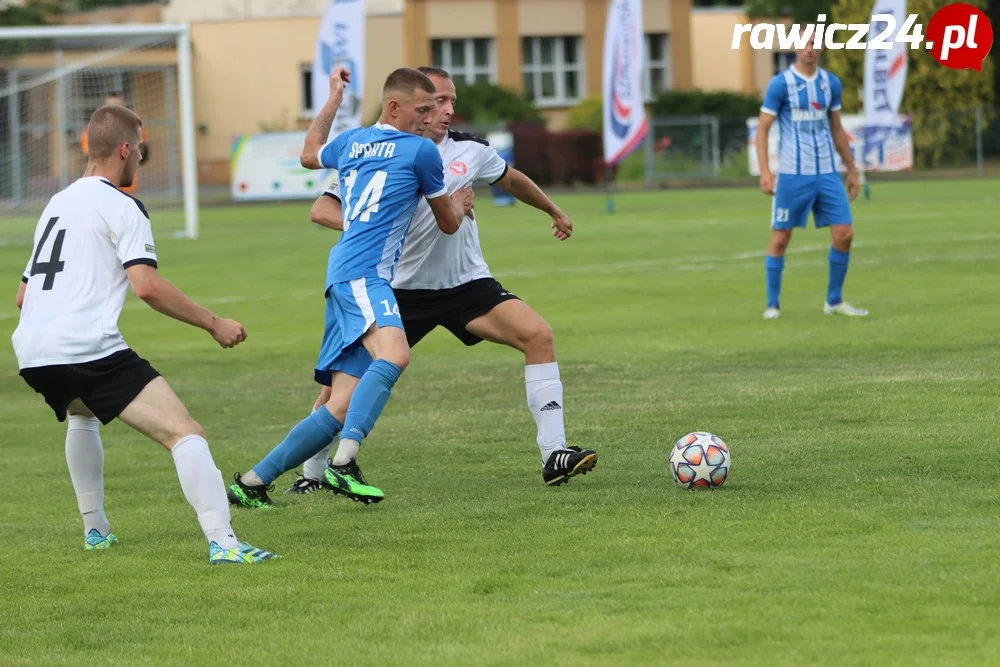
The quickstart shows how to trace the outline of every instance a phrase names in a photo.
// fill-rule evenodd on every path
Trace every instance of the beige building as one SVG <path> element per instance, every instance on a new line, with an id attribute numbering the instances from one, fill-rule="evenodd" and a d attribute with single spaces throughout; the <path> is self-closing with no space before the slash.
<path id="1" fill-rule="evenodd" d="M 757 23 L 737 8 L 695 8 L 691 15 L 692 60 L 693 78 L 696 88 L 708 91 L 724 90 L 763 94 L 771 78 L 779 71 L 787 67 L 794 59 L 794 52 L 774 51 L 756 51 L 749 47 L 749 35 L 743 34 L 740 49 L 732 49 L 733 30 L 735 25 Z"/>
<path id="2" fill-rule="evenodd" d="M 549 118 L 551 129 L 563 128 L 569 110 L 584 99 L 601 94 L 603 45 L 608 0 L 365 0 L 367 22 L 363 119 L 373 120 L 379 107 L 381 85 L 386 75 L 397 66 L 431 64 L 448 69 L 458 82 L 488 81 L 527 93 Z M 180 22 L 190 26 L 199 179 L 206 184 L 228 184 L 233 139 L 240 134 L 305 129 L 313 115 L 310 78 L 319 21 L 331 0 L 170 0 L 160 3 L 86 12 L 60 17 L 61 22 L 79 24 Z M 176 189 L 170 164 L 176 164 L 176 115 L 167 108 L 177 102 L 163 92 L 176 75 L 176 52 L 170 43 L 126 52 L 123 62 L 103 62 L 104 66 L 124 67 L 118 73 L 89 77 L 68 90 L 79 109 L 67 127 L 76 134 L 108 89 L 124 88 L 130 104 L 145 118 L 151 118 L 151 160 L 143 170 L 146 180 Z M 700 77 L 718 74 L 695 69 L 691 0 L 645 0 L 643 4 L 647 66 L 643 82 L 649 100 L 661 90 L 694 88 Z M 0 69 L 52 68 L 55 64 L 51 53 L 0 60 Z M 62 64 L 93 56 L 85 51 L 66 51 Z M 35 162 L 34 172 L 53 171 L 56 160 Z M 70 148 L 75 162 L 83 159 L 79 149 Z"/>
<path id="3" fill-rule="evenodd" d="M 528 93 L 545 112 L 553 129 L 563 126 L 568 110 L 587 97 L 600 95 L 604 33 L 608 0 L 366 0 L 367 25 L 364 119 L 371 120 L 378 111 L 381 83 L 391 70 L 401 65 L 416 66 L 429 63 L 449 69 L 458 81 L 488 81 Z M 65 18 L 68 23 L 136 22 L 188 23 L 191 27 L 195 112 L 200 180 L 207 183 L 228 183 L 230 151 L 235 134 L 303 129 L 313 114 L 309 82 L 319 20 L 331 0 L 171 0 L 164 4 L 84 13 Z M 644 82 L 649 97 L 663 89 L 693 87 L 691 23 L 691 0 L 645 0 L 644 24 L 648 64 Z"/>

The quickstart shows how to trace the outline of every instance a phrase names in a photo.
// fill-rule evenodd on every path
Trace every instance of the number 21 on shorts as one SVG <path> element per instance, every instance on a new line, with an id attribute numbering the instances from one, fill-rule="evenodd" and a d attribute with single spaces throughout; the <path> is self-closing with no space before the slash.
<path id="1" fill-rule="evenodd" d="M 785 223 L 789 221 L 789 209 L 785 207 L 777 207 L 775 210 L 775 222 L 780 223 Z"/>
<path id="2" fill-rule="evenodd" d="M 390 305 L 389 300 L 383 299 L 380 303 L 384 306 L 385 310 L 383 315 L 388 317 L 394 315 L 398 317 L 400 315 L 397 303 L 393 303 L 390 310 Z"/>

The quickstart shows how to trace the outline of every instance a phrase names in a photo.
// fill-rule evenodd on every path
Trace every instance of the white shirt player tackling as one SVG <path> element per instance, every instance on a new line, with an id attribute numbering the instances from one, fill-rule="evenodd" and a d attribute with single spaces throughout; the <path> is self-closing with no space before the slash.
<path id="1" fill-rule="evenodd" d="M 441 234 L 427 200 L 422 198 L 409 228 L 408 236 L 391 285 L 395 289 L 422 289 L 437 290 L 453 288 L 478 279 L 492 277 L 482 252 L 475 220 L 467 215 L 456 233 L 452 235 Z M 444 181 L 449 195 L 472 185 L 477 181 L 485 181 L 492 185 L 504 177 L 509 169 L 506 161 L 487 143 L 472 135 L 451 131 L 438 145 L 444 166 Z M 335 179 L 326 192 L 340 200 L 339 179 Z"/>
<path id="2" fill-rule="evenodd" d="M 157 267 L 156 253 L 149 219 L 141 203 L 125 195 L 106 179 L 95 176 L 82 178 L 52 197 L 44 210 L 35 233 L 34 252 L 25 269 L 22 280 L 27 284 L 20 322 L 11 339 L 21 369 L 57 365 L 79 364 L 105 358 L 128 347 L 118 327 L 118 321 L 129 287 L 126 269 L 139 263 Z"/>

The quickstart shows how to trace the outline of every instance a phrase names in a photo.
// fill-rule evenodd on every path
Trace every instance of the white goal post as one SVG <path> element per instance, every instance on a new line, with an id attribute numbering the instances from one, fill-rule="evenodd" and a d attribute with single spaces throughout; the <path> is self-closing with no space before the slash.
<path id="1" fill-rule="evenodd" d="M 147 191 L 142 191 L 144 174 L 140 167 L 138 197 L 159 195 L 165 206 L 183 199 L 184 237 L 197 238 L 199 230 L 197 168 L 190 35 L 186 24 L 116 24 L 112 25 L 48 26 L 0 28 L 0 102 L 5 112 L 0 120 L 0 145 L 9 155 L 0 174 L 0 204 L 15 210 L 39 198 L 45 199 L 67 185 L 82 156 L 69 145 L 75 133 L 105 95 L 124 95 L 115 84 L 126 86 L 133 98 L 145 98 L 145 104 L 160 116 L 152 123 L 160 143 L 150 142 L 151 158 L 157 166 L 154 177 L 146 178 Z M 142 108 L 135 108 L 142 118 L 147 121 Z"/>

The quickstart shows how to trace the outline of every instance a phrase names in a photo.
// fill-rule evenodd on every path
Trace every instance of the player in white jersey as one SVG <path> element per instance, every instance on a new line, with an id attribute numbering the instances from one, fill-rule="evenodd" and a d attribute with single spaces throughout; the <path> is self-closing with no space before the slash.
<path id="1" fill-rule="evenodd" d="M 777 319 L 780 314 L 780 293 L 785 254 L 794 228 L 806 226 L 811 211 L 816 228 L 830 227 L 833 242 L 828 255 L 829 275 L 824 313 L 866 317 L 868 312 L 843 301 L 842 290 L 847 272 L 853 235 L 850 204 L 858 193 L 858 178 L 847 134 L 841 122 L 842 85 L 838 77 L 818 66 L 820 52 L 811 45 L 796 52 L 795 63 L 772 79 L 767 88 L 760 114 L 756 140 L 761 190 L 772 197 L 770 242 L 765 260 L 767 298 L 764 319 Z M 779 160 L 778 177 L 772 173 L 768 161 L 768 135 L 775 118 L 779 124 Z M 835 152 L 840 155 L 847 170 L 847 193 L 836 168 Z"/>
<path id="2" fill-rule="evenodd" d="M 410 348 L 438 326 L 443 326 L 469 347 L 486 340 L 514 347 L 525 355 L 525 376 L 527 403 L 537 425 L 537 443 L 541 452 L 543 480 L 548 485 L 560 485 L 574 475 L 589 472 L 597 463 L 597 454 L 593 450 L 567 446 L 563 416 L 563 390 L 555 354 L 552 329 L 540 315 L 493 278 L 482 254 L 474 213 L 467 216 L 456 234 L 448 236 L 438 231 L 430 206 L 424 200 L 417 210 L 392 283 Z M 486 141 L 472 135 L 450 130 L 456 99 L 455 87 L 446 71 L 429 67 L 418 68 L 436 84 L 436 109 L 423 135 L 436 143 L 445 166 L 445 186 L 450 195 L 460 194 L 478 180 L 497 185 L 522 201 L 551 215 L 553 235 L 563 241 L 571 236 L 572 221 L 524 173 L 510 167 Z M 342 210 L 337 182 L 312 205 L 311 221 L 335 230 L 342 230 Z M 303 475 L 287 491 L 306 494 L 323 487 L 328 447 L 306 462 Z M 330 388 L 324 388 L 315 405 L 326 403 Z"/>
<path id="3" fill-rule="evenodd" d="M 65 453 L 84 526 L 85 550 L 107 549 L 117 542 L 104 511 L 103 450 L 99 427 L 117 418 L 170 450 L 184 495 L 194 510 L 209 544 L 209 563 L 256 563 L 276 556 L 235 539 L 224 485 L 201 428 L 158 372 L 127 345 L 117 324 L 129 287 L 155 310 L 209 332 L 224 349 L 233 347 L 246 339 L 246 330 L 237 321 L 222 319 L 190 300 L 184 293 L 157 273 L 157 258 L 149 217 L 142 203 L 118 189 L 132 185 L 142 150 L 141 120 L 131 109 L 107 104 L 94 112 L 89 124 L 89 153 L 86 174 L 50 199 L 36 227 L 33 248 L 15 300 L 22 313 L 11 340 L 23 380 L 46 400 L 60 422 L 68 420 Z"/>

